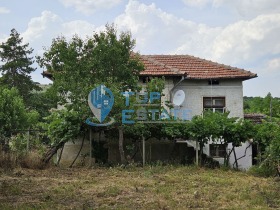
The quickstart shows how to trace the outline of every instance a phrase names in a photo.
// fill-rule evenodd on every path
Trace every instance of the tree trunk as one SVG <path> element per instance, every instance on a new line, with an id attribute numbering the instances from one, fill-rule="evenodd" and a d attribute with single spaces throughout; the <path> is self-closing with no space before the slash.
<path id="1" fill-rule="evenodd" d="M 61 153 L 60 151 L 58 162 L 57 160 L 56 166 L 58 166 L 60 162 L 64 148 L 64 145 L 66 144 L 64 144 L 61 149 Z"/>
<path id="2" fill-rule="evenodd" d="M 236 169 L 238 169 L 238 163 L 235 150 L 235 146 L 233 146 L 233 150 L 235 161 L 234 163 L 236 164 Z"/>
<path id="3" fill-rule="evenodd" d="M 202 166 L 203 160 L 202 161 L 203 157 L 203 144 L 200 144 L 200 156 L 199 165 Z"/>
<path id="4" fill-rule="evenodd" d="M 82 140 L 81 146 L 75 158 L 69 167 L 72 168 L 72 167 L 76 161 L 80 154 L 83 147 L 86 134 L 85 132 Z"/>
<path id="5" fill-rule="evenodd" d="M 231 149 L 230 152 L 225 154 L 224 166 L 228 167 L 229 165 L 230 156 L 233 151 L 233 149 Z"/>
<path id="6" fill-rule="evenodd" d="M 123 144 L 124 140 L 123 133 L 123 127 L 119 126 L 118 128 L 119 132 L 119 149 L 121 161 L 122 164 L 125 164 L 126 161 L 124 153 Z"/>
<path id="7" fill-rule="evenodd" d="M 48 164 L 50 160 L 57 152 L 57 150 L 58 150 L 64 146 L 65 142 L 60 142 L 60 143 L 56 145 L 51 147 L 43 156 L 42 161 L 44 164 Z"/>

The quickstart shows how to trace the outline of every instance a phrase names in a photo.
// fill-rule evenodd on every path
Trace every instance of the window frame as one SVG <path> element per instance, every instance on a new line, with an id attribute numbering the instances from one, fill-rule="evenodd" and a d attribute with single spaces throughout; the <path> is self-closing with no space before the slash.
<path id="1" fill-rule="evenodd" d="M 208 85 L 212 85 L 211 86 L 213 85 L 214 86 L 220 85 L 220 81 L 216 79 L 210 80 L 212 79 L 208 80 Z"/>
<path id="2" fill-rule="evenodd" d="M 203 111 L 209 110 L 213 110 L 211 111 L 216 112 L 218 110 L 222 110 L 222 113 L 224 113 L 226 106 L 226 98 L 224 97 L 203 97 Z M 215 100 L 222 100 L 222 105 L 219 105 L 213 104 L 213 102 L 215 103 Z M 206 102 L 206 101 L 210 99 L 211 101 L 211 105 L 207 105 Z"/>
<path id="3" fill-rule="evenodd" d="M 213 158 L 224 158 L 227 153 L 227 148 L 225 144 L 209 144 L 209 155 Z M 213 156 L 213 151 L 216 154 L 214 155 Z"/>

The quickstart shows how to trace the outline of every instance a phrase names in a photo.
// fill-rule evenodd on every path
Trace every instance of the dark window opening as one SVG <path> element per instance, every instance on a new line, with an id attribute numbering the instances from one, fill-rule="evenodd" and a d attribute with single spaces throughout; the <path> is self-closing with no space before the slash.
<path id="1" fill-rule="evenodd" d="M 147 83 L 150 82 L 151 78 L 150 80 L 150 77 L 146 76 L 147 77 L 142 77 L 142 81 L 143 83 Z"/>
<path id="2" fill-rule="evenodd" d="M 226 146 L 223 144 L 210 144 L 210 156 L 216 158 L 224 158 L 226 154 Z"/>
<path id="3" fill-rule="evenodd" d="M 219 80 L 209 80 L 208 83 L 208 85 L 219 85 Z"/>

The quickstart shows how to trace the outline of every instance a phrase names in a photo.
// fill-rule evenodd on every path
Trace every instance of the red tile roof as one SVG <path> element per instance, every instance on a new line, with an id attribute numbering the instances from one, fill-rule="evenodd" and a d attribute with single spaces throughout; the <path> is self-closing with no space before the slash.
<path id="1" fill-rule="evenodd" d="M 144 64 L 145 70 L 140 73 L 140 75 L 145 76 L 185 76 L 190 79 L 227 79 L 225 78 L 241 79 L 245 80 L 257 77 L 257 74 L 251 73 L 250 71 L 217 63 L 207 60 L 187 55 L 140 55 L 140 59 Z M 49 79 L 53 79 L 51 72 L 45 71 L 41 74 Z"/>
<path id="2" fill-rule="evenodd" d="M 146 76 L 182 76 L 184 75 L 191 79 L 212 79 L 233 78 L 237 78 L 246 80 L 252 78 L 257 77 L 257 74 L 252 73 L 243 69 L 241 69 L 221 64 L 191 56 L 187 55 L 140 55 L 140 58 L 144 64 L 145 70 L 139 74 Z"/>

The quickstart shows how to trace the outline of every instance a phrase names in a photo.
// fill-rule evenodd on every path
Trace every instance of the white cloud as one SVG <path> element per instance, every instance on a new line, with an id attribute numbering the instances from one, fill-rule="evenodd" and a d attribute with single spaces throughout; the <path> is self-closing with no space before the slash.
<path id="1" fill-rule="evenodd" d="M 58 28 L 59 30 L 59 27 L 54 27 L 57 25 L 61 23 L 63 21 L 57 15 L 49 11 L 43 11 L 40 17 L 35 17 L 30 20 L 28 24 L 27 30 L 23 33 L 22 34 L 23 37 L 25 42 L 34 42 L 43 36 L 43 34 L 47 33 L 51 34 L 55 33 Z"/>
<path id="2" fill-rule="evenodd" d="M 280 11 L 280 7 L 279 0 L 226 0 L 181 0 L 188 6 L 196 7 L 201 8 L 210 5 L 213 7 L 227 7 L 236 10 L 239 15 L 244 18 L 253 18 L 259 15 L 264 14 L 279 13 Z"/>
<path id="3" fill-rule="evenodd" d="M 86 21 L 78 20 L 74 20 L 76 21 L 67 22 L 62 24 L 62 28 L 63 28 L 62 32 L 67 38 L 71 38 L 73 35 L 77 35 L 80 37 L 85 38 L 88 36 L 92 35 L 93 31 L 95 30 L 95 26 Z"/>
<path id="4" fill-rule="evenodd" d="M 235 1 L 229 0 L 223 0 L 225 4 L 227 4 L 234 7 L 238 12 L 241 16 L 246 17 L 252 18 L 262 14 L 277 13 L 279 13 L 280 11 L 280 7 L 279 0 L 234 0 Z"/>
<path id="5" fill-rule="evenodd" d="M 44 47 L 50 47 L 52 39 L 56 38 L 59 36 L 63 36 L 69 39 L 77 34 L 79 36 L 85 39 L 87 35 L 91 35 L 95 29 L 94 25 L 93 25 L 86 21 L 78 20 L 67 22 L 65 22 L 62 18 L 55 14 L 49 11 L 43 11 L 39 17 L 34 17 L 29 21 L 27 29 L 21 34 L 25 42 L 30 44 L 30 45 L 34 50 L 34 55 L 42 55 L 44 52 Z M 47 79 L 43 79 L 41 74 L 43 70 L 39 69 L 32 74 L 32 78 L 36 81 L 43 83 L 48 83 L 51 82 Z"/>
<path id="6" fill-rule="evenodd" d="M 123 1 L 121 0 L 60 0 L 60 2 L 62 2 L 64 6 L 69 7 L 74 7 L 77 11 L 87 15 L 89 15 L 93 13 L 97 10 L 102 9 L 109 9 L 121 3 Z"/>
<path id="7" fill-rule="evenodd" d="M 188 54 L 230 65 L 248 69 L 260 75 L 259 81 L 264 81 L 263 77 L 270 76 L 279 78 L 280 58 L 279 59 L 280 49 L 279 35 L 280 33 L 280 13 L 265 14 L 275 10 L 268 6 L 260 6 L 259 10 L 254 12 L 241 20 L 237 20 L 233 23 L 224 27 L 211 27 L 205 24 L 201 24 L 178 17 L 174 14 L 168 13 L 153 4 L 148 5 L 136 0 L 129 0 L 125 10 L 122 14 L 115 18 L 115 23 L 119 31 L 128 30 L 132 32 L 132 36 L 136 39 L 136 50 L 143 54 Z M 42 46 L 50 46 L 52 39 L 60 35 L 63 35 L 69 38 L 76 34 L 84 38 L 92 35 L 93 31 L 97 31 L 104 30 L 104 25 L 96 26 L 89 22 L 82 20 L 65 21 L 59 16 L 49 11 L 44 11 L 39 17 L 35 17 L 30 20 L 27 29 L 22 35 L 25 41 L 29 42 L 31 47 L 35 49 L 35 54 L 43 54 Z M 74 7 L 81 12 L 89 14 L 98 8 L 102 8 L 100 1 L 73 1 L 59 0 L 65 3 L 65 5 Z M 250 9 L 248 4 L 238 0 L 239 6 L 235 1 L 223 0 L 200 0 L 197 6 L 202 7 L 210 5 L 217 7 L 221 7 L 226 5 L 238 9 L 245 8 Z M 266 94 L 269 90 L 270 84 L 268 83 L 263 87 L 263 91 L 256 94 Z M 259 5 L 250 1 L 253 9 Z M 41 69 L 34 77 L 35 78 L 40 78 Z M 273 5 L 273 0 L 267 0 L 269 5 Z M 263 12 L 265 15 L 253 16 Z M 5 38 L 4 34 L 0 39 Z M 120 1 L 109 1 L 112 2 L 121 2 Z M 262 2 L 259 0 L 254 0 L 257 2 Z"/>
<path id="8" fill-rule="evenodd" d="M 276 74 L 276 71 L 279 75 L 280 71 L 279 73 L 280 67 L 280 58 L 276 58 L 269 60 L 267 63 L 267 68 L 268 66 L 267 71 L 270 72 L 275 72 Z"/>
<path id="9" fill-rule="evenodd" d="M 127 5 L 124 13 L 116 18 L 115 22 L 119 30 L 130 30 L 137 42 L 136 46 L 140 53 L 147 54 L 189 54 L 208 59 L 235 66 L 242 67 L 244 63 L 249 62 L 253 63 L 262 61 L 264 63 L 269 61 L 264 56 L 280 54 L 280 42 L 277 40 L 280 33 L 280 14 L 263 15 L 249 21 L 239 21 L 223 28 L 217 27 L 211 27 L 176 17 L 157 8 L 155 4 L 146 5 L 134 0 L 130 0 Z M 49 11 L 43 11 L 40 17 L 35 17 L 30 20 L 27 30 L 22 35 L 26 42 L 30 42 L 32 47 L 42 54 L 42 45 L 49 46 L 52 38 L 63 35 L 69 38 L 76 34 L 83 38 L 92 35 L 93 31 L 97 31 L 104 29 L 104 25 L 97 27 L 86 21 L 78 20 L 66 22 L 57 15 Z"/>
<path id="10" fill-rule="evenodd" d="M 179 18 L 171 14 L 165 12 L 158 8 L 157 8 L 155 4 L 146 5 L 134 0 L 130 0 L 126 7 L 126 9 L 124 13 L 116 18 L 115 21 L 116 24 L 120 30 L 130 30 L 137 43 L 136 45 L 138 50 L 142 53 L 161 53 L 159 54 L 174 52 L 186 43 L 188 43 L 184 49 L 189 53 L 191 53 L 191 50 L 195 47 L 202 47 L 202 43 L 207 39 L 203 34 L 208 31 L 208 27 L 204 25 L 200 25 L 190 21 Z"/>
<path id="11" fill-rule="evenodd" d="M 55 14 L 49 11 L 42 11 L 41 16 L 32 18 L 29 22 L 26 31 L 21 34 L 24 39 L 24 41 L 30 43 L 33 48 L 38 51 L 39 54 L 42 54 L 42 47 L 50 45 L 53 38 L 55 38 L 59 36 L 63 36 L 70 39 L 73 35 L 77 35 L 84 38 L 88 35 L 91 35 L 95 29 L 94 25 L 86 21 L 81 20 L 77 20 L 68 22 L 65 22 L 62 18 Z"/>
<path id="12" fill-rule="evenodd" d="M 226 63 L 230 63 L 237 64 L 244 62 L 251 62 L 258 61 L 264 57 L 268 55 L 274 55 L 280 53 L 280 44 L 279 40 L 280 28 L 280 14 L 273 14 L 269 15 L 263 15 L 256 18 L 250 21 L 240 21 L 226 27 L 223 30 L 215 39 L 213 43 L 213 47 L 211 48 L 212 58 L 215 60 L 222 61 Z"/>
<path id="13" fill-rule="evenodd" d="M 155 4 L 146 5 L 134 0 L 130 0 L 124 13 L 116 18 L 115 22 L 120 30 L 130 30 L 133 36 L 136 40 L 136 50 L 143 54 L 188 54 L 212 60 L 221 63 L 246 69 L 258 74 L 260 78 L 254 79 L 253 83 L 249 82 L 248 88 L 245 92 L 246 95 L 250 95 L 255 94 L 253 86 L 262 81 L 262 87 L 258 90 L 257 94 L 264 95 L 270 91 L 277 95 L 276 91 L 269 90 L 271 86 L 267 77 L 279 78 L 280 59 L 275 59 L 280 53 L 280 44 L 279 40 L 280 28 L 280 14 L 273 14 L 261 15 L 249 20 L 241 20 L 224 27 L 211 27 L 204 24 L 198 24 L 194 22 L 179 18 L 174 15 L 167 13 L 156 7 Z M 271 56 L 275 58 L 270 60 Z"/>
<path id="14" fill-rule="evenodd" d="M 205 6 L 210 3 L 211 3 L 212 0 L 182 0 L 184 4 L 186 4 L 188 6 L 196 7 L 200 7 L 200 8 Z"/>
<path id="15" fill-rule="evenodd" d="M 0 14 L 6 14 L 10 13 L 10 10 L 4 7 L 0 7 Z"/>
<path id="16" fill-rule="evenodd" d="M 0 34 L 0 43 L 4 42 L 8 39 L 8 35 L 4 34 Z"/>

